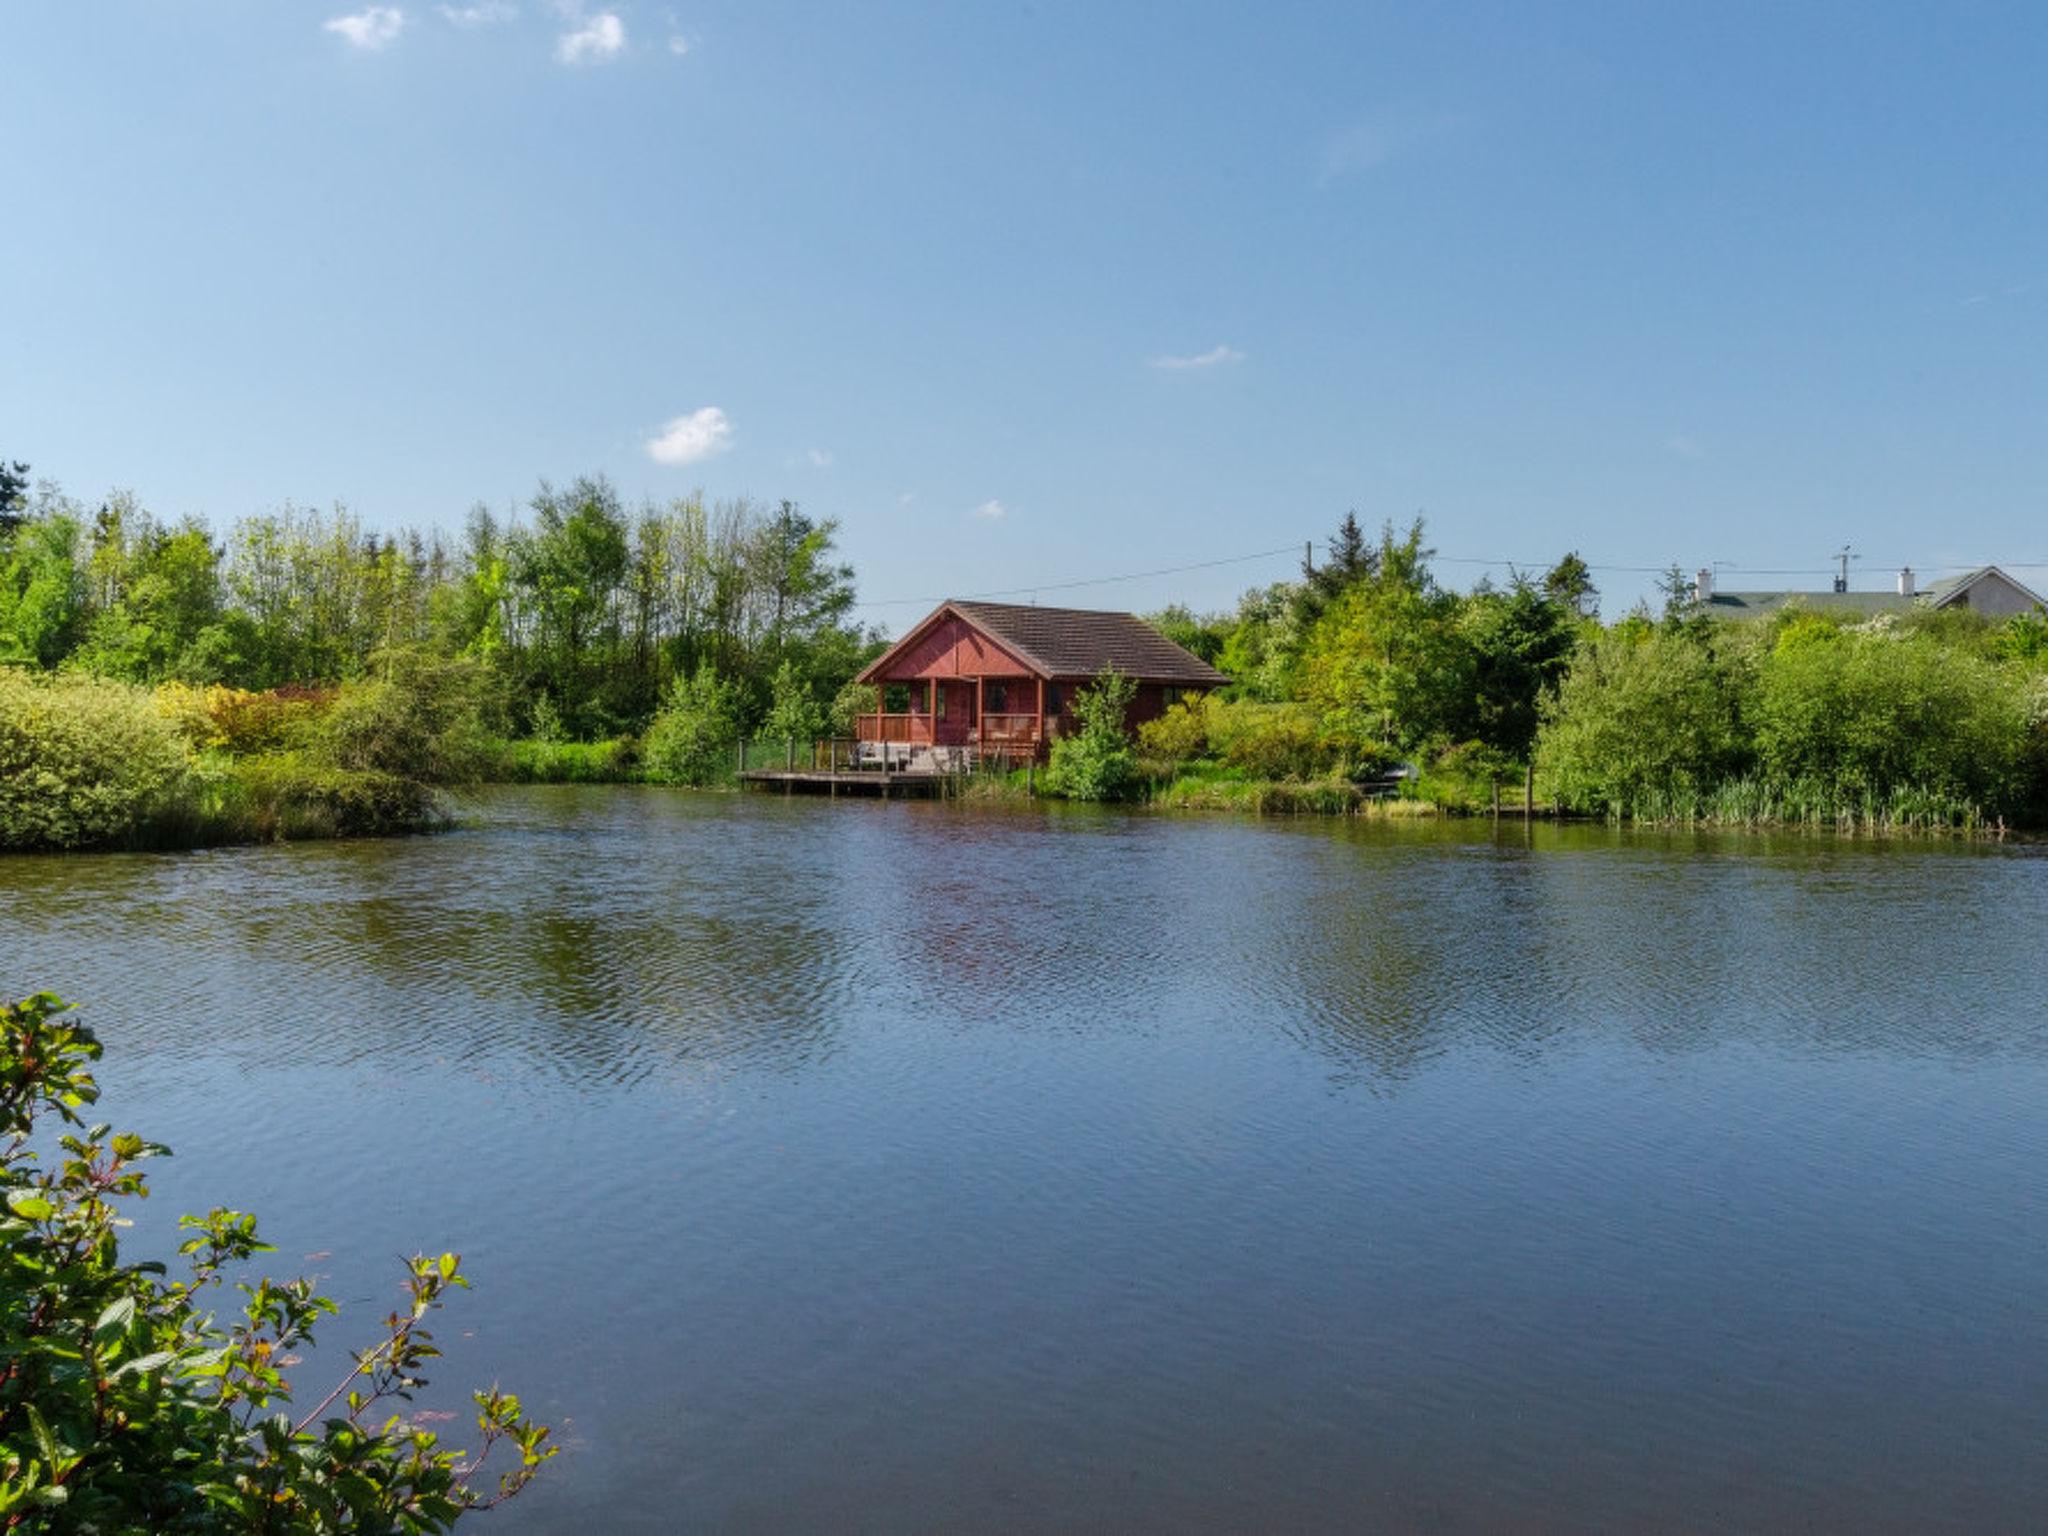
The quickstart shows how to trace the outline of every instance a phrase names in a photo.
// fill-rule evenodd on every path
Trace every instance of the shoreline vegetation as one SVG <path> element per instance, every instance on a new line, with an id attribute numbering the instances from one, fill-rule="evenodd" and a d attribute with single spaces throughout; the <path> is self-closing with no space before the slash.
<path id="1" fill-rule="evenodd" d="M 853 569 L 836 558 L 837 525 L 788 504 L 678 500 L 628 509 L 601 478 L 541 489 L 518 520 L 473 510 L 461 536 L 370 533 L 350 512 L 289 508 L 235 522 L 221 539 L 197 519 L 163 523 L 125 495 L 91 509 L 15 472 L 0 490 L 0 849 L 144 849 L 430 831 L 451 824 L 447 791 L 489 783 L 733 784 L 737 745 L 845 737 L 876 695 L 851 681 L 885 639 L 857 621 Z M 1547 570 L 1456 593 L 1433 577 L 1421 522 L 1368 539 L 1349 516 L 1298 578 L 1247 591 L 1234 612 L 1200 616 L 1178 606 L 1147 616 L 1162 632 L 1232 677 L 1230 688 L 1183 700 L 1133 734 L 1122 723 L 1126 680 L 1107 673 L 1075 699 L 1075 724 L 1031 782 L 1036 793 L 1173 810 L 1379 816 L 1524 814 L 1671 825 L 1990 833 L 2048 825 L 2048 616 L 1916 611 L 1869 617 L 1791 603 L 1764 620 L 1719 621 L 1697 606 L 1676 567 L 1662 581 L 1663 601 L 1603 623 L 1590 570 L 1574 552 Z M 961 788 L 972 799 L 1024 796 L 1023 776 L 981 773 Z"/>

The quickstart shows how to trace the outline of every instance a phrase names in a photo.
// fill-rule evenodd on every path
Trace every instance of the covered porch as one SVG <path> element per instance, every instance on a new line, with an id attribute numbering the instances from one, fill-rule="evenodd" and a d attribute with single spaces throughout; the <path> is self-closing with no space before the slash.
<path id="1" fill-rule="evenodd" d="M 864 744 L 965 749 L 974 754 L 1036 755 L 1048 737 L 1047 690 L 1042 677 L 1002 676 L 879 678 L 884 709 L 855 719 L 857 740 Z"/>

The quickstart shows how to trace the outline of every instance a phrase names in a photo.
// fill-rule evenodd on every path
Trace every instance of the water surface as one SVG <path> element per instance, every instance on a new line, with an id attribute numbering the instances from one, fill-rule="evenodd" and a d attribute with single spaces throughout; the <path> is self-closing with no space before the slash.
<path id="1" fill-rule="evenodd" d="M 1797 1527 L 1850 1531 L 2033 1526 L 2048 1503 L 2047 860 L 2037 848 L 1620 834 L 1606 829 L 1363 826 L 729 797 L 634 789 L 539 789 L 490 795 L 447 837 L 169 855 L 0 860 L 0 989 L 73 996 L 108 1040 L 108 1113 L 175 1146 L 139 1238 L 181 1210 L 227 1202 L 261 1212 L 283 1268 L 316 1270 L 358 1318 L 386 1305 L 399 1249 L 458 1247 L 478 1284 L 445 1318 L 449 1360 L 424 1408 L 459 1407 L 459 1387 L 500 1376 L 561 1430 L 569 1451 L 488 1530 L 1281 1530 Z"/>

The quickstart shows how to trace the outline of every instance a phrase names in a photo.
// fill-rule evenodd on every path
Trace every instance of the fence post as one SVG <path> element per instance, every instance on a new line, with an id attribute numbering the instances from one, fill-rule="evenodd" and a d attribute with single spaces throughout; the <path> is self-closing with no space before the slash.
<path id="1" fill-rule="evenodd" d="M 746 768 L 746 739 L 742 737 L 738 740 L 736 774 L 744 775 Z"/>
<path id="2" fill-rule="evenodd" d="M 786 738 L 786 771 L 794 772 L 795 750 L 795 739 L 793 735 Z"/>

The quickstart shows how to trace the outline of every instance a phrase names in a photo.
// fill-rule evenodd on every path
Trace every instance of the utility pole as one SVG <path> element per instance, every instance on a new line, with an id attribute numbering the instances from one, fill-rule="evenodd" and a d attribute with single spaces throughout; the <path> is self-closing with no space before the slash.
<path id="1" fill-rule="evenodd" d="M 1839 570 L 1834 582 L 1833 591 L 1839 595 L 1848 592 L 1848 574 L 1850 561 L 1855 558 L 1851 545 L 1845 544 L 1833 558 L 1838 562 Z"/>

